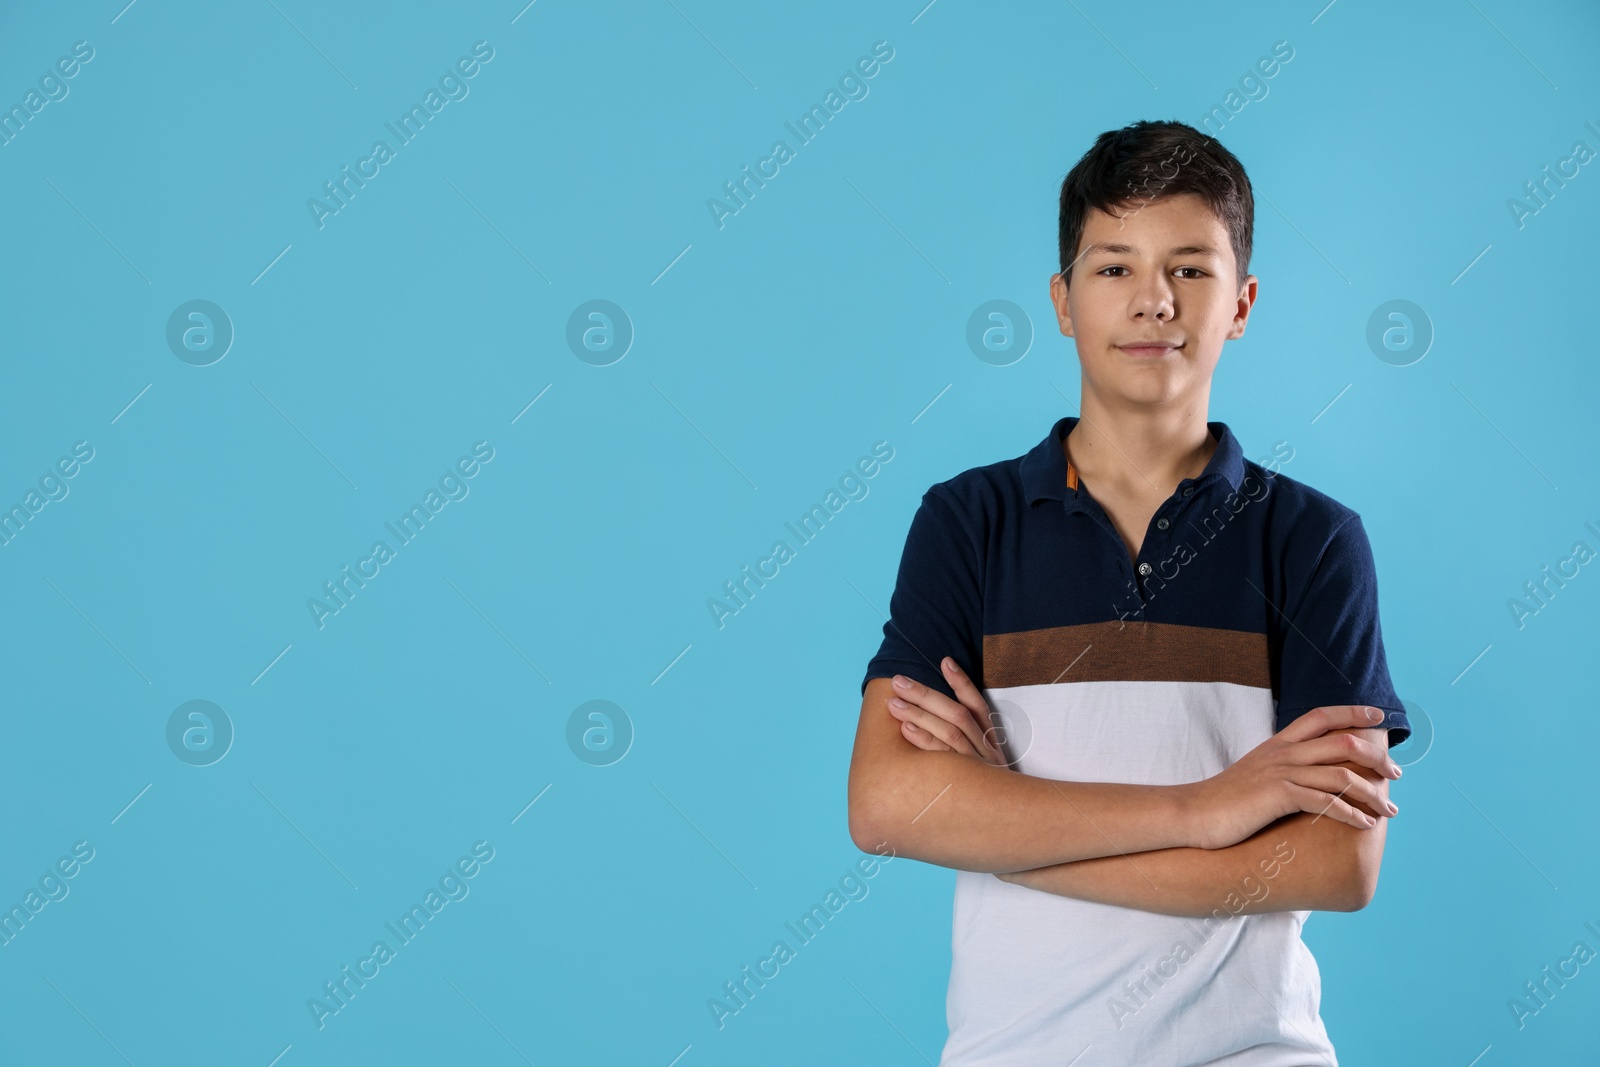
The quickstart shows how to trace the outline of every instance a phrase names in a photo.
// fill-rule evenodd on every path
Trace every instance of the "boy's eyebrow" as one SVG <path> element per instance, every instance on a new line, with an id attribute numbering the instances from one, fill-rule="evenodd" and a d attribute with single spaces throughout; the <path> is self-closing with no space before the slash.
<path id="1" fill-rule="evenodd" d="M 1086 257 L 1096 253 L 1123 255 L 1136 253 L 1136 249 L 1126 244 L 1101 242 L 1089 245 L 1083 251 L 1082 256 Z M 1207 245 L 1187 245 L 1175 247 L 1169 250 L 1169 255 L 1194 255 L 1207 256 L 1220 259 L 1221 255 L 1214 247 Z"/>

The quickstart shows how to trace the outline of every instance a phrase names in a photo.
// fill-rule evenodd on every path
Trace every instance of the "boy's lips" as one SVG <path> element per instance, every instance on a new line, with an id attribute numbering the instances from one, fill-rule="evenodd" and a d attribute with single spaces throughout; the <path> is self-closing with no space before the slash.
<path id="1" fill-rule="evenodd" d="M 1145 357 L 1160 357 L 1180 347 L 1180 345 L 1164 341 L 1139 341 L 1116 346 L 1131 355 Z"/>

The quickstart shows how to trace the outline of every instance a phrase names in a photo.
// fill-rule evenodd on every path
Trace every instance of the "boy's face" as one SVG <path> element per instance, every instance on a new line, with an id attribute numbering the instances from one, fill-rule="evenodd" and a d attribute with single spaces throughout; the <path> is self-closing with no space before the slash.
<path id="1" fill-rule="evenodd" d="M 1116 215 L 1093 209 L 1087 214 L 1069 289 L 1059 273 L 1051 277 L 1051 294 L 1062 334 L 1075 338 L 1085 385 L 1106 400 L 1153 406 L 1192 403 L 1208 397 L 1210 380 L 1225 340 L 1242 336 L 1259 280 L 1252 274 L 1236 285 L 1236 263 L 1226 227 L 1200 196 L 1183 193 L 1157 201 L 1119 208 Z M 1139 347 L 1140 342 L 1159 342 L 1173 347 Z"/>

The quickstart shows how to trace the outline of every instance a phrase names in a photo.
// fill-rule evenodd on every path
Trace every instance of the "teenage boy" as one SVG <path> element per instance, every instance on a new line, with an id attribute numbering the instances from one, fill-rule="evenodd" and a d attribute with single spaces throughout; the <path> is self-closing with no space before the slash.
<path id="1" fill-rule="evenodd" d="M 1243 336 L 1259 280 L 1248 273 L 1253 223 L 1252 187 L 1239 161 L 1211 137 L 1178 122 L 1143 122 L 1103 134 L 1064 179 L 1059 203 L 1060 266 L 1049 286 L 1061 333 L 1074 338 L 1081 367 L 1081 414 L 1058 419 L 1042 442 L 1022 456 L 969 470 L 928 490 L 910 525 L 879 653 L 869 662 L 849 779 L 849 828 L 855 844 L 957 869 L 943 1067 L 1006 1064 L 1293 1067 L 1338 1063 L 1319 1013 L 1320 973 L 1300 934 L 1310 910 L 1356 911 L 1374 896 L 1397 767 L 1387 753 L 1411 731 L 1387 673 L 1370 545 L 1358 514 L 1313 488 L 1246 458 L 1227 424 L 1206 419 L 1212 377 L 1224 341 Z"/>

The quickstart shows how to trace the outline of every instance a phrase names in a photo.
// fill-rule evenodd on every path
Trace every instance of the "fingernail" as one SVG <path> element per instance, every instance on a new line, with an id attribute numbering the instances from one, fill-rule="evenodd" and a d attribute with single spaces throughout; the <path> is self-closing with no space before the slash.
<path id="1" fill-rule="evenodd" d="M 1403 771 L 1399 765 L 1395 764 L 1391 764 L 1394 778 L 1398 779 L 1402 775 Z"/>
<path id="2" fill-rule="evenodd" d="M 1368 708 L 1367 713 L 1367 718 L 1371 721 L 1377 721 L 1383 719 L 1383 712 L 1376 708 Z"/>
<path id="3" fill-rule="evenodd" d="M 888 703 L 891 708 L 898 709 L 903 709 L 909 706 L 907 702 L 897 697 L 892 697 Z"/>
<path id="4" fill-rule="evenodd" d="M 1390 815 L 1394 815 L 1398 814 L 1398 807 L 1390 801 L 1388 805 Z"/>
<path id="5" fill-rule="evenodd" d="M 893 679 L 893 684 L 896 688 L 907 689 L 910 687 L 910 680 L 904 676 L 896 675 Z"/>

